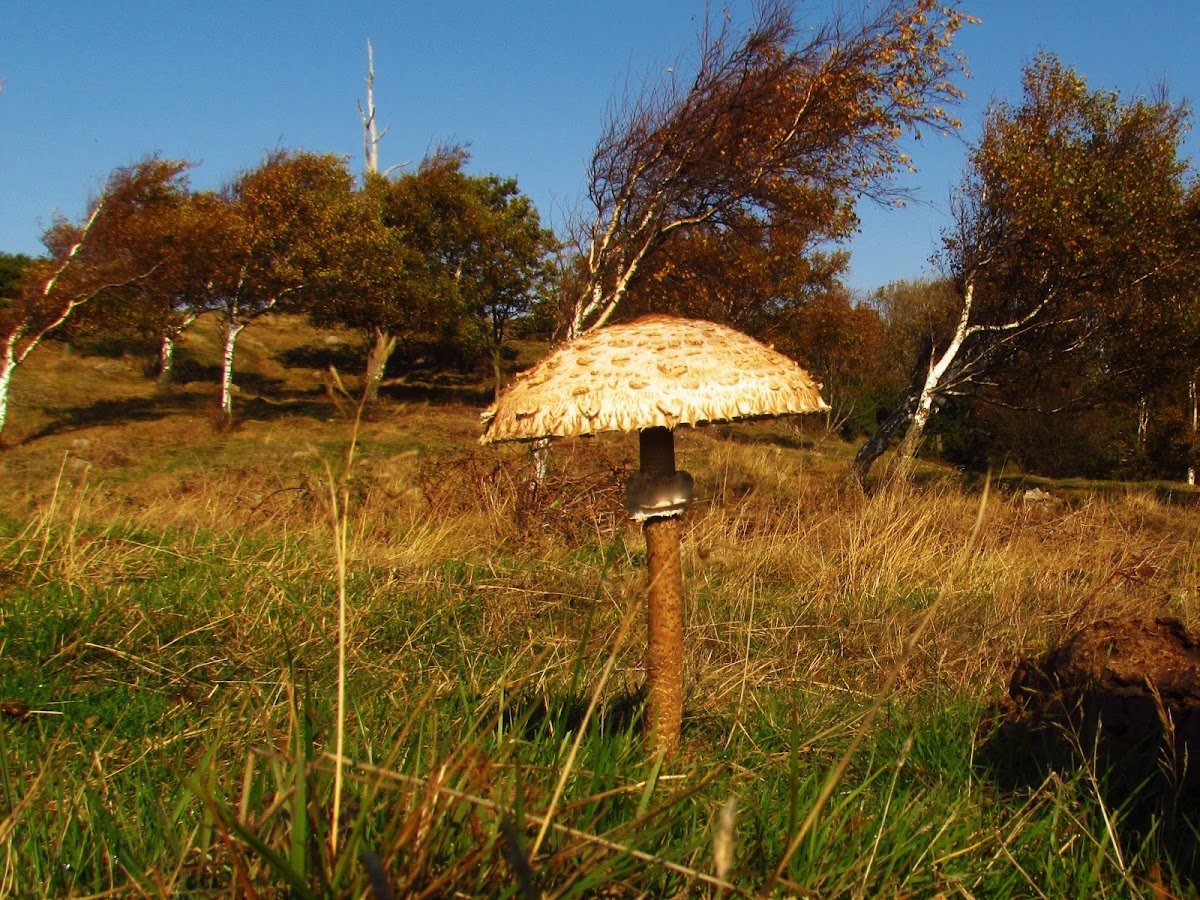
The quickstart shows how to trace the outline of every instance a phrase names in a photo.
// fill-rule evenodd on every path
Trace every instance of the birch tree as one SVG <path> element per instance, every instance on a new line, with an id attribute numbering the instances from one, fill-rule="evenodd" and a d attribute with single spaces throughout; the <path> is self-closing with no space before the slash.
<path id="1" fill-rule="evenodd" d="M 764 224 L 802 217 L 815 243 L 845 239 L 855 228 L 854 202 L 862 195 L 885 201 L 897 198 L 893 176 L 913 163 L 901 148 L 901 138 L 925 128 L 948 131 L 959 125 L 947 110 L 961 95 L 952 81 L 962 62 L 950 49 L 955 33 L 969 19 L 948 5 L 928 0 L 892 0 L 811 29 L 801 27 L 793 1 L 775 0 L 764 5 L 743 37 L 728 23 L 701 33 L 697 61 L 689 78 L 675 68 L 609 117 L 588 168 L 588 214 L 574 229 L 583 278 L 566 319 L 571 335 L 606 323 L 617 311 L 653 251 L 699 227 L 721 230 L 748 216 Z"/>
<path id="2" fill-rule="evenodd" d="M 1025 69 L 1023 103 L 993 103 L 955 199 L 955 224 L 944 237 L 940 262 L 956 288 L 959 303 L 945 330 L 930 337 L 905 396 L 856 456 L 852 472 L 860 481 L 897 436 L 903 434 L 893 465 L 896 475 L 908 474 L 930 419 L 944 400 L 1023 376 L 1031 367 L 1070 355 L 1076 368 L 1089 359 L 1098 378 L 1126 377 L 1138 365 L 1137 354 L 1128 354 L 1128 328 L 1135 325 L 1148 340 L 1150 323 L 1172 320 L 1171 278 L 1183 259 L 1175 238 L 1187 167 L 1178 154 L 1188 111 L 1159 97 L 1122 102 L 1116 93 L 1089 90 L 1083 78 L 1048 54 L 1042 54 Z"/>
<path id="3" fill-rule="evenodd" d="M 146 284 L 137 286 L 145 323 L 158 337 L 159 353 L 156 381 L 159 390 L 165 391 L 173 385 L 175 350 L 181 337 L 210 306 L 211 274 L 225 248 L 223 230 L 218 223 L 222 220 L 221 199 L 207 192 L 187 196 L 171 210 L 167 224 L 167 236 L 174 248 L 165 266 Z"/>
<path id="4" fill-rule="evenodd" d="M 206 198 L 207 226 L 221 252 L 211 259 L 212 269 L 198 277 L 205 285 L 205 305 L 219 313 L 223 340 L 220 408 L 227 421 L 232 419 L 233 378 L 236 341 L 246 326 L 282 306 L 296 307 L 306 294 L 316 295 L 327 288 L 344 265 L 353 236 L 351 206 L 353 180 L 342 157 L 304 153 L 274 153 L 260 167 L 236 179 L 219 197 Z"/>
<path id="5" fill-rule="evenodd" d="M 721 228 L 697 227 L 649 253 L 643 263 L 640 278 L 632 282 L 622 301 L 619 316 L 626 319 L 653 312 L 669 313 L 723 323 L 781 348 L 793 338 L 794 318 L 806 305 L 844 291 L 842 280 L 850 263 L 848 251 L 823 247 L 810 222 L 799 217 L 779 217 L 767 224 L 750 213 L 731 216 Z"/>
<path id="6" fill-rule="evenodd" d="M 209 208 L 214 200 L 211 194 L 192 194 L 182 182 L 168 192 L 164 191 L 152 215 L 144 215 L 126 227 L 122 236 L 125 251 L 131 259 L 140 259 L 155 266 L 152 273 L 119 290 L 110 290 L 76 314 L 77 326 L 91 332 L 137 331 L 157 338 L 158 350 L 157 383 L 161 391 L 171 386 L 176 343 L 205 309 L 210 271 L 223 250 L 219 240 L 219 229 L 213 227 L 213 213 Z"/>
<path id="7" fill-rule="evenodd" d="M 109 293 L 119 291 L 151 276 L 166 260 L 170 247 L 161 244 L 156 253 L 132 252 L 126 237 L 144 227 L 144 221 L 156 217 L 162 204 L 168 203 L 184 188 L 183 175 L 188 163 L 150 158 L 132 166 L 116 169 L 109 177 L 99 197 L 92 202 L 85 220 L 77 224 L 63 218 L 50 228 L 43 238 L 49 254 L 24 266 L 17 289 L 0 302 L 0 335 L 3 342 L 0 358 L 0 435 L 7 423 L 9 392 L 14 374 L 44 339 L 65 324 L 80 308 Z"/>

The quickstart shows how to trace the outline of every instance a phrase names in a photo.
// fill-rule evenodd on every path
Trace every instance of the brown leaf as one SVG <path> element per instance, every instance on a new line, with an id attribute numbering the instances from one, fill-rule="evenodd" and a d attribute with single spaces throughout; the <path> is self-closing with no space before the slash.
<path id="1" fill-rule="evenodd" d="M 31 712 L 28 703 L 21 700 L 8 699 L 0 702 L 0 714 L 20 720 L 27 718 Z"/>

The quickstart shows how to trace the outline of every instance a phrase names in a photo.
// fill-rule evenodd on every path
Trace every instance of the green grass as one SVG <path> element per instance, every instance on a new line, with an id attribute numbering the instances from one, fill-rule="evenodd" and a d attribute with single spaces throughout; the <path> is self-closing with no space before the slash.
<path id="1" fill-rule="evenodd" d="M 511 860 L 534 842 L 608 650 L 616 650 L 618 666 L 569 771 L 553 823 L 528 873 L 547 894 L 715 892 L 711 847 L 717 808 L 732 796 L 738 809 L 732 890 L 762 889 L 861 720 L 866 706 L 859 690 L 825 692 L 801 683 L 750 686 L 739 710 L 692 699 L 683 758 L 661 769 L 645 755 L 637 723 L 638 649 L 607 646 L 627 600 L 613 597 L 614 574 L 636 560 L 620 542 L 574 549 L 528 573 L 529 560 L 447 557 L 403 573 L 369 565 L 349 579 L 351 654 L 346 752 L 351 764 L 338 855 L 330 852 L 335 598 L 327 547 L 306 537 L 286 543 L 268 537 L 87 528 L 67 509 L 37 530 L 6 523 L 8 596 L 3 617 L 3 695 L 22 698 L 37 712 L 3 727 L 5 887 L 12 894 L 225 892 L 238 882 L 267 893 L 286 885 L 296 896 L 361 895 L 370 881 L 358 854 L 369 850 L 404 893 L 520 896 L 521 865 Z M 778 889 L 822 896 L 1085 896 L 1149 892 L 1147 877 L 1170 879 L 1150 847 L 1111 843 L 1086 774 L 1054 776 L 1035 788 L 1006 795 L 973 764 L 982 703 L 934 682 L 891 704 L 859 749 L 815 828 L 785 866 Z M 558 567 L 577 572 L 578 592 L 498 607 L 494 589 L 516 579 L 528 583 Z M 716 578 L 697 600 L 710 606 L 730 601 Z M 725 651 L 735 658 L 745 636 L 731 622 Z M 910 593 L 896 593 L 890 603 L 920 608 Z M 88 552 L 118 564 L 103 572 Z"/>
<path id="2" fill-rule="evenodd" d="M 202 410 L 185 406 L 143 419 L 83 423 L 10 447 L 0 457 L 0 701 L 13 701 L 0 716 L 0 896 L 371 896 L 373 871 L 404 896 L 652 896 L 991 897 L 1196 896 L 1196 838 L 1185 820 L 1115 800 L 1085 752 L 1061 765 L 1024 766 L 989 740 L 993 708 L 1015 663 L 1101 615 L 1165 614 L 1200 623 L 1200 556 L 1191 506 L 1152 490 L 1070 485 L 1067 500 L 1031 506 L 999 492 L 987 498 L 952 472 L 927 467 L 920 487 L 859 494 L 840 484 L 851 449 L 781 423 L 682 432 L 678 457 L 700 486 L 685 529 L 687 695 L 681 755 L 664 763 L 647 756 L 641 726 L 645 544 L 620 511 L 620 482 L 633 463 L 636 442 L 618 437 L 556 444 L 547 480 L 535 492 L 524 448 L 477 448 L 476 410 L 454 405 L 385 405 L 357 429 L 339 414 L 246 416 L 236 431 L 214 434 Z M 346 524 L 346 669 L 338 667 L 339 587 L 330 478 Z M 338 678 L 346 696 L 341 796 L 334 834 Z M 733 841 L 728 870 L 713 851 L 716 839 Z M 52 358 L 51 374 L 69 380 L 71 360 Z M 732 832 L 719 824 L 732 799 Z M 33 421 L 56 420 L 48 406 Z"/>

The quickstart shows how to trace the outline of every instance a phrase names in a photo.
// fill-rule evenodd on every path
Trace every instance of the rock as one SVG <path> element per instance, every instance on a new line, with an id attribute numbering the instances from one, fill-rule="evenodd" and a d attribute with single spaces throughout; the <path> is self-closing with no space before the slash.
<path id="1" fill-rule="evenodd" d="M 1059 647 L 1046 653 L 1034 663 L 1026 661 L 1015 672 L 1010 693 L 1013 698 L 1028 697 L 1035 691 L 1050 689 L 1088 689 L 1124 696 L 1157 693 L 1170 708 L 1189 709 L 1200 702 L 1200 641 L 1176 619 L 1157 618 L 1153 619 L 1107 619 L 1096 622 L 1079 631 Z"/>
<path id="2" fill-rule="evenodd" d="M 1054 498 L 1049 492 L 1039 488 L 1034 488 L 1026 491 L 1022 494 L 1022 500 L 1027 503 L 1046 503 Z"/>
<path id="3" fill-rule="evenodd" d="M 1110 820 L 1121 824 L 1112 830 L 1130 859 L 1147 852 L 1146 840 L 1153 837 L 1152 866 L 1162 858 L 1183 882 L 1200 883 L 1200 763 L 1200 642 L 1180 621 L 1163 617 L 1101 620 L 1078 631 L 1059 646 L 1037 658 L 1022 661 L 1013 673 L 1008 693 L 983 723 L 976 762 L 1000 789 L 1027 792 L 1041 787 L 1057 772 L 1059 784 L 1076 782 L 1075 791 L 1102 800 Z"/>

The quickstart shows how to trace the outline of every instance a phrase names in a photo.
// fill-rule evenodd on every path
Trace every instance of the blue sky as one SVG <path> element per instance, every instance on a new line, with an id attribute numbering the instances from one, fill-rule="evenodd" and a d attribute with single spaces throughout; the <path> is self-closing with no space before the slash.
<path id="1" fill-rule="evenodd" d="M 363 143 L 356 102 L 364 96 L 365 40 L 375 45 L 378 121 L 391 127 L 380 148 L 381 166 L 415 161 L 439 143 L 469 143 L 473 170 L 516 177 L 550 223 L 558 226 L 576 205 L 606 107 L 626 87 L 689 56 L 706 0 L 557 0 L 442 0 L 438 2 L 251 3 L 144 0 L 8 0 L 0 40 L 0 251 L 39 253 L 39 235 L 57 210 L 75 218 L 111 169 L 153 152 L 200 162 L 191 179 L 196 187 L 215 187 L 277 147 L 346 153 L 359 170 Z M 964 29 L 957 46 L 970 60 L 960 138 L 927 138 L 910 149 L 921 173 L 904 181 L 916 196 L 903 210 L 861 204 L 862 229 L 852 243 L 851 285 L 862 290 L 927 271 L 966 152 L 989 97 L 1019 97 L 1021 67 L 1041 48 L 1053 51 L 1096 86 L 1114 89 L 1129 97 L 1165 82 L 1174 100 L 1200 95 L 1200 6 L 1193 0 L 963 0 L 962 10 L 984 21 Z M 824 19 L 830 0 L 813 0 L 800 6 L 813 22 Z M 733 12 L 744 15 L 750 4 L 736 0 Z M 1192 135 L 1186 151 L 1195 155 L 1199 139 Z"/>

